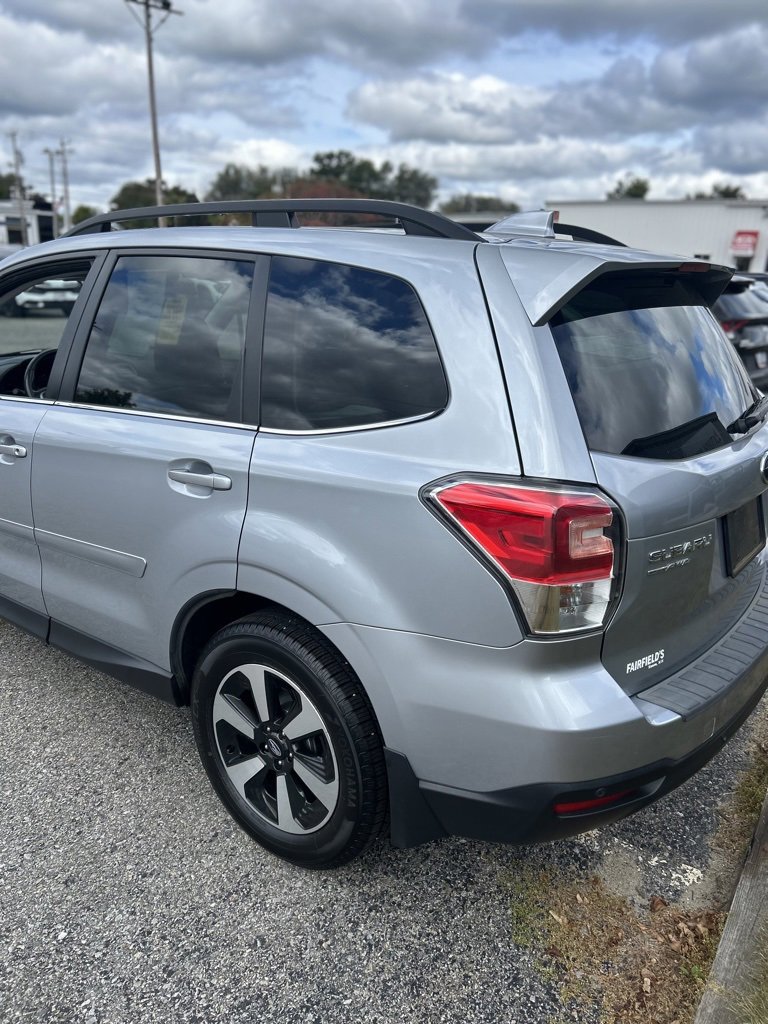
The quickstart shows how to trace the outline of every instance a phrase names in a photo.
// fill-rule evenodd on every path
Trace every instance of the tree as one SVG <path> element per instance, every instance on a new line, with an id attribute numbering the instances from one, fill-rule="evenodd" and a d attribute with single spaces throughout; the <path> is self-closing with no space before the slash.
<path id="1" fill-rule="evenodd" d="M 695 193 L 693 199 L 745 199 L 747 198 L 741 186 L 727 183 L 720 183 L 714 185 L 709 193 L 701 192 Z"/>
<path id="2" fill-rule="evenodd" d="M 75 209 L 72 215 L 72 221 L 74 225 L 96 215 L 100 212 L 97 208 L 86 204 L 80 204 Z"/>
<path id="3" fill-rule="evenodd" d="M 245 200 L 257 198 L 272 192 L 277 178 L 276 174 L 264 165 L 253 168 L 241 164 L 227 163 L 214 179 L 204 198 L 208 201 Z"/>
<path id="4" fill-rule="evenodd" d="M 274 193 L 274 198 L 305 199 L 360 199 L 367 198 L 360 193 L 336 181 L 309 177 L 294 177 L 283 181 L 283 187 Z M 300 214 L 300 222 L 306 226 L 347 226 L 351 224 L 377 224 L 381 218 L 362 214 L 326 213 L 318 211 L 308 211 Z"/>
<path id="5" fill-rule="evenodd" d="M 438 179 L 419 171 L 404 164 L 400 164 L 390 184 L 391 198 L 394 200 L 426 208 L 431 205 L 438 186 Z"/>
<path id="6" fill-rule="evenodd" d="M 135 181 L 125 182 L 109 202 L 111 210 L 128 209 L 155 205 L 155 179 L 149 178 L 143 182 Z M 179 203 L 195 203 L 199 201 L 196 195 L 180 186 L 168 187 L 163 181 L 163 191 L 166 204 Z"/>
<path id="7" fill-rule="evenodd" d="M 6 200 L 17 197 L 17 181 L 15 173 L 0 173 L 0 200 Z M 21 178 L 20 182 L 22 191 L 24 198 L 33 198 L 32 193 L 34 187 Z M 35 196 L 40 195 L 35 192 Z"/>
<path id="8" fill-rule="evenodd" d="M 644 199 L 650 188 L 650 184 L 649 180 L 644 178 L 628 176 L 618 181 L 615 187 L 612 191 L 608 192 L 606 198 L 610 200 L 625 199 Z"/>
<path id="9" fill-rule="evenodd" d="M 110 210 L 119 210 L 146 207 L 152 207 L 156 205 L 155 181 L 152 177 L 143 182 L 131 181 L 124 183 L 110 201 Z M 200 201 L 196 195 L 180 186 L 169 187 L 163 182 L 164 204 L 196 203 Z M 204 217 L 186 217 L 180 223 L 188 225 L 207 224 L 208 220 Z M 136 227 L 152 227 L 157 225 L 155 220 L 144 218 L 131 223 Z"/>
<path id="10" fill-rule="evenodd" d="M 515 202 L 505 201 L 496 196 L 467 193 L 458 193 L 453 195 L 445 202 L 440 205 L 441 212 L 448 214 L 484 212 L 484 211 L 501 212 L 510 214 L 519 212 L 519 207 Z"/>
<path id="11" fill-rule="evenodd" d="M 388 160 L 377 166 L 369 159 L 360 159 L 348 150 L 316 152 L 309 173 L 311 178 L 329 181 L 335 181 L 365 197 L 412 203 L 426 207 L 431 205 L 438 183 L 436 178 L 402 163 L 395 169 Z"/>
<path id="12" fill-rule="evenodd" d="M 0 200 L 6 200 L 11 198 L 11 193 L 16 184 L 16 178 L 14 173 L 2 173 L 0 176 Z"/>

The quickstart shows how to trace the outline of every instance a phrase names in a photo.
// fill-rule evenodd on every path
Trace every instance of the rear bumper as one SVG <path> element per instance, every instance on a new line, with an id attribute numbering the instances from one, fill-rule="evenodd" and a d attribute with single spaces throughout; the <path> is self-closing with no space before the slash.
<path id="1" fill-rule="evenodd" d="M 396 846 L 409 846 L 450 834 L 495 841 L 526 842 L 565 837 L 623 817 L 671 791 L 714 755 L 742 724 L 768 687 L 768 616 L 760 603 L 766 600 L 762 586 L 744 616 L 710 651 L 678 674 L 680 686 L 651 702 L 652 690 L 630 697 L 602 665 L 599 635 L 560 642 L 523 641 L 509 648 L 492 648 L 421 635 L 347 624 L 322 626 L 358 673 L 373 703 L 386 745 L 390 784 L 392 839 Z M 555 804 L 598 799 L 622 792 L 621 800 L 588 813 L 556 813 Z M 671 706 L 685 688 L 696 693 L 694 706 L 676 711 Z M 715 684 L 712 674 L 715 669 L 726 677 Z M 727 660 L 722 646 L 731 644 L 731 655 Z M 748 627 L 750 642 L 740 635 Z"/>
<path id="2" fill-rule="evenodd" d="M 394 846 L 407 847 L 452 835 L 486 841 L 519 844 L 563 839 L 623 818 L 660 798 L 684 782 L 716 755 L 749 717 L 768 687 L 766 677 L 739 712 L 708 741 L 682 759 L 667 759 L 621 774 L 570 784 L 544 783 L 484 793 L 475 793 L 418 781 L 403 756 L 387 750 L 393 805 L 391 838 Z M 607 797 L 619 793 L 626 794 L 615 803 L 597 810 L 578 813 L 556 813 L 555 806 L 561 803 Z"/>

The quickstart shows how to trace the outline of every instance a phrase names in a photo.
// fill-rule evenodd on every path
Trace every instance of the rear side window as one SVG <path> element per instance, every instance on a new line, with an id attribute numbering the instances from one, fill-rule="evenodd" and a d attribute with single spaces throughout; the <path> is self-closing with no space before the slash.
<path id="1" fill-rule="evenodd" d="M 252 262 L 203 257 L 131 256 L 119 258 L 103 296 L 89 337 L 75 395 L 78 403 L 219 420 L 238 420 L 240 413 L 240 370 L 254 269 Z"/>
<path id="2" fill-rule="evenodd" d="M 414 418 L 439 411 L 447 404 L 448 390 L 437 348 L 426 315 L 414 290 L 405 282 L 389 275 L 340 264 L 289 257 L 277 257 L 272 260 L 266 316 L 262 378 L 262 425 L 267 428 L 296 431 L 352 428 Z"/>
<path id="3" fill-rule="evenodd" d="M 678 281 L 670 281 L 666 290 L 638 281 L 638 289 L 630 295 L 620 282 L 598 280 L 570 302 L 552 321 L 552 332 L 587 442 L 591 450 L 653 458 L 688 458 L 731 442 L 727 428 L 755 401 L 755 393 L 735 352 L 707 308 L 697 305 L 675 305 L 675 301 L 692 301 Z"/>

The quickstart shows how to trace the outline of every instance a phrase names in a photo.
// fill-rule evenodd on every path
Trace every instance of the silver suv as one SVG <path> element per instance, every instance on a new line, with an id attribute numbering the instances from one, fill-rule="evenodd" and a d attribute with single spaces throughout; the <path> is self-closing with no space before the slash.
<path id="1" fill-rule="evenodd" d="M 433 213 L 391 203 L 307 200 L 216 204 L 114 213 L 91 219 L 64 239 L 23 250 L 0 266 L 0 305 L 50 279 L 75 282 L 76 299 L 69 317 L 0 319 L 0 609 L 5 617 L 106 672 L 176 704 L 190 704 L 201 758 L 215 790 L 239 824 L 270 851 L 307 868 L 334 867 L 358 855 L 386 825 L 395 846 L 406 847 L 451 834 L 509 843 L 563 837 L 618 818 L 667 793 L 712 756 L 743 722 L 766 688 L 768 613 L 765 540 L 768 434 L 766 406 L 708 308 L 730 279 L 724 268 L 556 235 L 549 215 L 510 218 L 480 236 Z M 134 218 L 249 213 L 254 225 L 112 230 Z M 397 231 L 298 226 L 307 209 L 395 217 Z"/>

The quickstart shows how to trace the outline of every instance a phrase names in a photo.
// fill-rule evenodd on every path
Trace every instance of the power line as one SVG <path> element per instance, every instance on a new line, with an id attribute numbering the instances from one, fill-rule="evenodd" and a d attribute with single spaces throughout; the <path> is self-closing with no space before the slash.
<path id="1" fill-rule="evenodd" d="M 153 35 L 172 14 L 183 15 L 182 11 L 173 8 L 171 0 L 125 0 L 126 4 L 132 4 L 143 9 L 143 17 L 139 17 L 129 6 L 129 11 L 144 28 L 147 58 L 150 115 L 152 135 L 152 143 L 155 171 L 155 188 L 157 205 L 163 205 L 162 171 L 158 133 L 153 54 Z M 162 12 L 163 17 L 152 27 L 152 11 Z"/>

